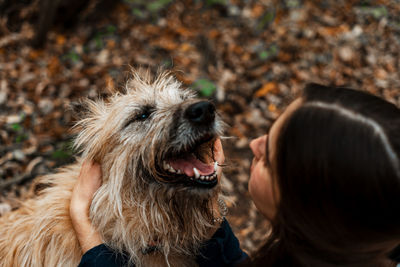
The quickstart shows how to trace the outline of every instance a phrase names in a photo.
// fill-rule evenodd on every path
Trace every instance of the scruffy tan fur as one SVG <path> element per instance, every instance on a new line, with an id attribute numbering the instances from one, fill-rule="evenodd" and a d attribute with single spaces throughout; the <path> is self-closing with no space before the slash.
<path id="1" fill-rule="evenodd" d="M 133 72 L 133 78 L 127 82 L 126 91 L 122 93 L 115 93 L 106 101 L 84 101 L 83 119 L 78 122 L 76 127 L 79 132 L 74 145 L 83 153 L 76 163 L 61 169 L 55 174 L 51 174 L 40 178 L 38 182 L 50 186 L 40 191 L 39 195 L 27 201 L 16 211 L 9 212 L 0 217 L 0 266 L 68 266 L 77 266 L 81 258 L 82 254 L 69 217 L 69 204 L 72 190 L 83 160 L 93 159 L 101 163 L 103 176 L 103 184 L 95 194 L 90 210 L 91 220 L 107 245 L 118 252 L 126 252 L 130 257 L 130 261 L 139 266 L 194 266 L 194 259 L 201 243 L 206 240 L 215 227 L 211 222 L 215 214 L 214 207 L 220 191 L 219 185 L 211 189 L 205 189 L 170 183 L 175 178 L 162 176 L 158 168 L 166 152 L 181 149 L 195 137 L 185 123 L 180 124 L 179 112 L 199 100 L 194 98 L 193 92 L 189 90 L 182 90 L 180 83 L 167 73 L 161 73 L 154 80 L 148 72 Z M 132 118 L 143 112 L 144 107 L 151 107 L 153 112 L 149 120 L 129 123 Z M 213 130 L 215 135 L 220 134 L 222 124 L 217 115 Z M 159 247 L 158 251 L 146 254 L 141 251 L 153 243 Z M 172 125 L 176 125 L 176 129 L 171 129 Z"/>

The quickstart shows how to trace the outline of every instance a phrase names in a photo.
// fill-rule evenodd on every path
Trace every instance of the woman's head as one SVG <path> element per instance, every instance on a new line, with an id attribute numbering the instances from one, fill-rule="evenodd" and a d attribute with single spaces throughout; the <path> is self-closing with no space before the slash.
<path id="1" fill-rule="evenodd" d="M 279 202 L 279 190 L 278 185 L 273 177 L 275 173 L 276 144 L 278 139 L 279 133 L 284 123 L 291 113 L 297 109 L 301 104 L 301 99 L 298 99 L 289 105 L 283 114 L 275 121 L 270 130 L 268 135 L 265 135 L 253 140 L 250 144 L 250 146 L 253 152 L 254 156 L 252 164 L 249 185 L 249 191 L 258 210 L 267 218 L 271 221 L 275 216 L 277 206 Z"/>
<path id="2" fill-rule="evenodd" d="M 307 87 L 297 103 L 292 104 L 289 108 L 271 129 L 269 144 L 269 161 L 266 165 L 271 177 L 272 195 L 276 205 L 273 215 L 274 236 L 286 244 L 286 249 L 295 251 L 297 260 L 308 262 L 316 261 L 313 266 L 322 266 L 323 262 L 342 264 L 377 258 L 390 251 L 400 239 L 400 111 L 397 107 L 374 96 L 354 90 L 342 88 L 329 88 L 313 84 Z M 250 180 L 249 189 L 254 199 L 254 192 L 251 187 L 257 175 Z"/>

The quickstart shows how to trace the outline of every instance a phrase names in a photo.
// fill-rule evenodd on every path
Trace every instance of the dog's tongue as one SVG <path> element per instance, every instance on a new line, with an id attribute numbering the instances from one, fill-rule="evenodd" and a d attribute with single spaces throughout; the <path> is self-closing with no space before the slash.
<path id="1" fill-rule="evenodd" d="M 168 163 L 176 170 L 180 170 L 188 176 L 190 177 L 194 176 L 194 173 L 193 168 L 195 168 L 199 171 L 200 175 L 206 175 L 204 176 L 211 175 L 214 171 L 214 165 L 208 165 L 197 159 L 194 155 L 190 154 L 185 158 L 180 158 L 172 160 Z"/>

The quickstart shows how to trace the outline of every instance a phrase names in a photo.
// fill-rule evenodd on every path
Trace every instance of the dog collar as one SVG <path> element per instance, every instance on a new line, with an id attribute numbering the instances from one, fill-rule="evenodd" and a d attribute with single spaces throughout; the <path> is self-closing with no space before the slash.
<path id="1" fill-rule="evenodd" d="M 142 254 L 145 255 L 149 254 L 158 250 L 159 250 L 161 249 L 157 246 L 152 245 L 154 246 L 152 246 L 150 245 L 146 247 L 141 249 Z"/>

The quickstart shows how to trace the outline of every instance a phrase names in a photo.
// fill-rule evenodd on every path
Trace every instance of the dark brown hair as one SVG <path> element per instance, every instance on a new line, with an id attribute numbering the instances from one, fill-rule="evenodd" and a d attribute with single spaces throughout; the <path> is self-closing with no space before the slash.
<path id="1" fill-rule="evenodd" d="M 284 122 L 278 137 L 274 167 L 274 176 L 278 185 L 280 198 L 276 217 L 272 223 L 272 233 L 265 245 L 256 253 L 250 266 L 319 266 L 396 266 L 389 258 L 389 254 L 400 241 L 400 108 L 379 98 L 363 92 L 345 88 L 334 88 L 311 84 L 305 88 L 302 98 L 302 104 Z"/>

